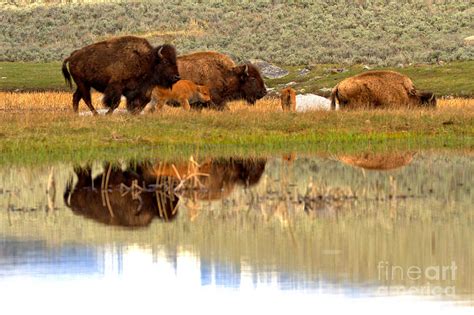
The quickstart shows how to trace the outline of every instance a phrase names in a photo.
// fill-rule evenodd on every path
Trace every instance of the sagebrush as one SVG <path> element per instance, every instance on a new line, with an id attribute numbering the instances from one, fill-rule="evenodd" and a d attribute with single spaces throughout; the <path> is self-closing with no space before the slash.
<path id="1" fill-rule="evenodd" d="M 144 36 L 154 43 L 170 42 L 176 45 L 180 53 L 203 50 L 216 50 L 230 54 L 240 61 L 252 58 L 260 58 L 283 65 L 302 65 L 316 63 L 366 63 L 384 65 L 405 64 L 413 62 L 432 62 L 474 59 L 474 46 L 465 44 L 463 38 L 472 35 L 474 27 L 474 8 L 471 1 L 392 1 L 386 0 L 364 1 L 254 1 L 250 2 L 228 1 L 182 1 L 115 2 L 105 3 L 98 1 L 45 1 L 32 5 L 33 1 L 8 1 L 0 10 L 0 61 L 59 61 L 80 47 L 115 35 L 134 34 Z"/>

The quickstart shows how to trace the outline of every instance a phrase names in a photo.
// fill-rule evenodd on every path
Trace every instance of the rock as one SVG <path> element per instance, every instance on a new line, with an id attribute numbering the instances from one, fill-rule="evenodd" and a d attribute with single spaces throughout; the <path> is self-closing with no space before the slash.
<path id="1" fill-rule="evenodd" d="M 288 86 L 286 87 L 296 85 L 297 83 L 293 81 L 286 83 L 285 86 Z"/>
<path id="2" fill-rule="evenodd" d="M 396 66 L 399 68 L 404 68 L 404 65 L 401 63 L 400 63 Z"/>
<path id="3" fill-rule="evenodd" d="M 348 70 L 344 68 L 330 68 L 325 70 L 326 73 L 331 73 L 335 74 L 338 73 L 347 72 Z"/>
<path id="4" fill-rule="evenodd" d="M 309 69 L 305 68 L 304 68 L 300 70 L 298 74 L 300 76 L 302 76 L 307 75 L 310 71 Z"/>
<path id="5" fill-rule="evenodd" d="M 315 81 L 320 79 L 324 77 L 322 76 L 317 76 L 313 77 L 309 80 L 311 81 Z"/>
<path id="6" fill-rule="evenodd" d="M 330 110 L 330 105 L 331 103 L 329 99 L 313 94 L 298 94 L 296 97 L 296 111 L 299 112 L 303 112 L 317 110 Z"/>
<path id="7" fill-rule="evenodd" d="M 464 41 L 465 45 L 470 46 L 474 45 L 474 36 L 470 36 L 465 38 L 464 37 Z"/>
<path id="8" fill-rule="evenodd" d="M 363 67 L 364 70 L 370 70 L 373 68 L 369 67 L 371 66 L 365 65 Z"/>
<path id="9" fill-rule="evenodd" d="M 284 77 L 288 75 L 289 71 L 286 70 L 271 64 L 263 60 L 257 59 L 248 60 L 257 67 L 265 78 L 272 79 L 276 79 Z"/>
<path id="10" fill-rule="evenodd" d="M 326 94 L 326 93 L 330 93 L 332 92 L 332 88 L 325 88 L 327 87 L 319 89 L 320 92 Z"/>

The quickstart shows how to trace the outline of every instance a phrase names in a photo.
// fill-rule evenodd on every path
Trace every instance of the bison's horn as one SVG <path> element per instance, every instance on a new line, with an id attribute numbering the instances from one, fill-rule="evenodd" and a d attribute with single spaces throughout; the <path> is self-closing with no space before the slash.
<path id="1" fill-rule="evenodd" d="M 249 75 L 248 72 L 248 65 L 245 65 L 244 72 L 244 73 L 247 77 Z"/>
<path id="2" fill-rule="evenodd" d="M 160 47 L 159 51 L 158 49 L 158 56 L 161 58 L 163 58 L 162 54 L 161 54 L 163 47 Z"/>

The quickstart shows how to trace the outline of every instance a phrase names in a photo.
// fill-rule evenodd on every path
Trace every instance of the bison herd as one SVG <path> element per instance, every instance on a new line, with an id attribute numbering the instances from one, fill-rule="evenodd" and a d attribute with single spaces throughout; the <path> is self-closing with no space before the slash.
<path id="1" fill-rule="evenodd" d="M 208 107 L 220 110 L 226 110 L 228 101 L 243 100 L 252 105 L 268 93 L 259 70 L 253 65 L 249 63 L 238 65 L 229 56 L 216 52 L 200 52 L 177 56 L 175 48 L 170 45 L 153 46 L 145 39 L 133 36 L 123 36 L 96 43 L 75 51 L 63 61 L 62 72 L 67 83 L 72 87 L 71 76 L 76 84 L 76 90 L 73 95 L 73 110 L 77 113 L 80 100 L 84 101 L 93 114 L 97 114 L 91 100 L 91 87 L 104 94 L 103 103 L 110 114 L 120 105 L 121 96 L 125 97 L 127 110 L 134 114 L 142 112 L 147 105 L 150 111 L 162 108 L 165 104 L 182 106 L 184 109 Z M 333 89 L 329 100 L 316 95 L 297 95 L 293 88 L 285 88 L 280 92 L 282 110 L 287 111 L 305 111 L 313 109 L 336 110 L 336 102 L 340 109 L 411 107 L 436 107 L 436 99 L 433 93 L 418 91 L 409 77 L 393 71 L 369 71 L 340 81 Z"/>

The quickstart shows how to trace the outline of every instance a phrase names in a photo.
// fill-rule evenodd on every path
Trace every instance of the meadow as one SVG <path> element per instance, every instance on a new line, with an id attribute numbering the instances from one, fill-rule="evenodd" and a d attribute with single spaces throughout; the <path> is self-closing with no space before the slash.
<path id="1" fill-rule="evenodd" d="M 368 150 L 413 149 L 451 149 L 472 150 L 474 143 L 474 99 L 440 100 L 436 110 L 385 110 L 342 112 L 317 111 L 305 113 L 283 113 L 277 98 L 267 98 L 259 101 L 256 106 L 248 106 L 242 102 L 231 103 L 229 111 L 220 112 L 208 110 L 186 112 L 180 108 L 166 107 L 158 113 L 134 116 L 120 113 L 110 116 L 75 115 L 71 108 L 71 93 L 59 92 L 19 93 L 0 92 L 0 148 L 2 152 L 0 164 L 33 164 L 57 161 L 80 161 L 84 160 L 145 158 L 158 154 L 172 159 L 197 154 L 216 156 L 247 155 L 258 156 L 284 154 L 292 151 L 319 154 L 359 152 Z M 100 94 L 94 94 L 93 103 L 100 109 Z M 89 112 L 82 103 L 79 111 Z"/>
<path id="2" fill-rule="evenodd" d="M 127 158 L 144 158 L 158 152 L 172 158 L 198 152 L 209 155 L 265 155 L 282 154 L 293 151 L 322 154 L 403 148 L 473 150 L 474 46 L 464 42 L 464 38 L 471 35 L 473 9 L 469 1 L 291 1 L 218 2 L 172 1 L 47 1 L 8 1 L 0 10 L 0 103 L 0 163 L 38 163 L 64 160 L 69 161 Z M 73 115 L 71 108 L 72 92 L 67 89 L 60 71 L 61 61 L 73 51 L 90 43 L 125 34 L 142 36 L 155 45 L 165 42 L 174 44 L 180 54 L 203 50 L 214 50 L 229 54 L 238 63 L 257 57 L 284 68 L 291 73 L 282 79 L 265 79 L 266 85 L 275 91 L 289 84 L 300 93 L 314 93 L 325 96 L 338 81 L 368 69 L 393 69 L 409 76 L 419 89 L 433 91 L 440 100 L 437 110 L 402 110 L 339 112 L 282 113 L 275 92 L 251 107 L 235 101 L 228 112 L 201 111 L 184 112 L 180 109 L 168 108 L 154 115 L 97 117 Z M 99 95 L 95 93 L 93 103 L 101 109 Z M 299 74 L 302 69 L 310 70 L 305 75 Z M 80 109 L 87 112 L 82 103 Z"/>
<path id="3" fill-rule="evenodd" d="M 432 64 L 417 64 L 401 68 L 391 67 L 374 67 L 373 70 L 380 69 L 393 70 L 409 76 L 419 89 L 432 91 L 438 96 L 474 97 L 474 61 L 451 62 L 442 65 Z M 0 91 L 69 91 L 61 72 L 61 62 L 0 62 Z M 320 64 L 311 66 L 309 72 L 304 75 L 298 74 L 305 66 L 282 66 L 290 72 L 287 76 L 277 79 L 265 79 L 265 83 L 269 88 L 273 88 L 277 91 L 287 84 L 291 84 L 300 93 L 314 93 L 325 96 L 329 96 L 329 90 L 343 79 L 366 71 L 361 64 L 346 66 L 339 64 Z M 337 73 L 332 73 L 330 69 L 343 68 L 347 71 Z"/>

